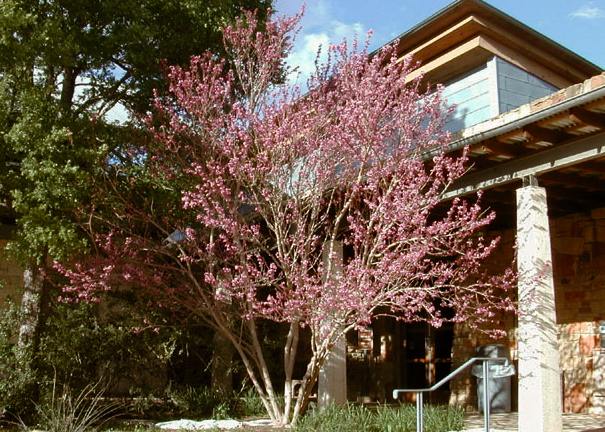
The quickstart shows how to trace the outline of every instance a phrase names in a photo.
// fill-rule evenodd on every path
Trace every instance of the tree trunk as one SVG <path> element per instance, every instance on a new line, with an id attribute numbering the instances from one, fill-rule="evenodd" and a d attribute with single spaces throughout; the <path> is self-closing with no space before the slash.
<path id="1" fill-rule="evenodd" d="M 18 362 L 18 372 L 21 377 L 26 378 L 27 386 L 31 396 L 31 400 L 35 403 L 38 399 L 38 384 L 36 379 L 37 363 L 37 357 L 39 349 L 41 331 L 45 322 L 45 317 L 47 298 L 44 287 L 44 275 L 37 264 L 35 259 L 31 259 L 27 264 L 23 274 L 24 288 L 21 305 L 21 322 L 19 330 L 19 334 L 17 350 Z"/>
<path id="2" fill-rule="evenodd" d="M 214 391 L 223 395 L 230 395 L 233 389 L 233 380 L 232 367 L 233 357 L 235 353 L 235 349 L 231 341 L 223 336 L 219 331 L 215 331 L 213 339 L 213 352 L 211 374 L 211 389 Z"/>

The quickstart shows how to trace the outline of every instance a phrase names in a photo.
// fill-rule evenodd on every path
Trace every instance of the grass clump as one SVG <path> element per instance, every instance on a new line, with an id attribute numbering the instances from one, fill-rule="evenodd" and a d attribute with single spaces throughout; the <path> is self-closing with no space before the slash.
<path id="1" fill-rule="evenodd" d="M 81 391 L 74 393 L 71 388 L 65 385 L 59 390 L 54 386 L 48 400 L 36 405 L 40 420 L 39 426 L 47 432 L 82 432 L 96 430 L 107 421 L 117 415 L 120 405 L 114 402 L 106 402 L 103 397 L 103 391 L 98 389 L 99 383 L 87 386 Z"/>
<path id="2" fill-rule="evenodd" d="M 416 432 L 416 409 L 414 405 L 388 406 L 380 406 L 374 409 L 358 405 L 347 404 L 345 405 L 334 405 L 322 410 L 310 412 L 301 419 L 296 428 L 295 432 L 356 432 L 362 430 L 366 432 Z M 424 405 L 424 427 L 426 431 L 435 432 L 445 432 L 462 430 L 464 426 L 463 409 L 458 407 L 451 407 Z"/>
<path id="3" fill-rule="evenodd" d="M 216 420 L 220 420 L 240 417 L 245 418 L 265 416 L 266 410 L 262 402 L 260 397 L 254 388 L 249 388 L 239 393 L 235 392 L 227 394 L 215 391 L 207 387 L 197 388 L 188 386 L 177 390 L 169 390 L 167 394 L 176 414 L 193 419 L 202 419 L 211 418 Z"/>

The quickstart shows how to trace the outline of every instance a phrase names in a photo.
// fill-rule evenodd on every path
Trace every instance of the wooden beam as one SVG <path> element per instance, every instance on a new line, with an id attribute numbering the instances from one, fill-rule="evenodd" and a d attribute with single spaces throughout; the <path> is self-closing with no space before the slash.
<path id="1" fill-rule="evenodd" d="M 598 178 L 583 177 L 573 174 L 566 174 L 559 172 L 548 172 L 539 176 L 539 181 L 543 180 L 567 186 L 584 188 L 594 190 L 605 190 L 605 183 Z"/>
<path id="2" fill-rule="evenodd" d="M 572 200 L 578 203 L 602 203 L 605 199 L 605 192 L 601 191 L 591 192 L 583 190 L 579 193 L 579 189 L 561 186 L 547 185 L 546 186 L 549 198 L 552 198 L 560 200 Z M 544 179 L 540 176 L 540 180 Z"/>
<path id="3" fill-rule="evenodd" d="M 468 63 L 468 58 L 487 59 L 490 53 L 480 47 L 481 41 L 481 37 L 477 36 L 457 46 L 451 50 L 444 53 L 438 57 L 421 65 L 419 68 L 412 71 L 406 76 L 406 82 L 410 82 L 422 75 L 427 75 L 436 72 L 438 76 L 442 73 L 445 74 L 444 80 L 446 80 L 454 76 L 464 63 Z M 434 82 L 444 82 L 440 79 L 438 79 Z M 404 57 L 397 60 L 402 61 Z M 473 60 L 471 63 L 475 63 Z M 443 78 L 440 76 L 437 78 Z"/>
<path id="4" fill-rule="evenodd" d="M 446 29 L 446 30 L 409 51 L 403 52 L 399 50 L 397 55 L 401 57 L 396 61 L 400 62 L 411 55 L 415 61 L 420 61 L 424 63 L 434 58 L 445 51 L 465 40 L 470 38 L 479 32 L 481 25 L 474 16 L 469 16 L 461 21 Z"/>
<path id="5" fill-rule="evenodd" d="M 535 61 L 535 60 L 522 54 L 508 46 L 487 36 L 480 37 L 480 46 L 518 67 L 529 72 L 547 82 L 559 88 L 565 88 L 575 83 L 567 78 L 563 77 L 557 73 Z"/>
<path id="6" fill-rule="evenodd" d="M 483 31 L 485 34 L 490 36 L 492 40 L 497 41 L 501 44 L 499 50 L 504 53 L 503 45 L 512 51 L 509 52 L 521 53 L 525 56 L 531 59 L 542 67 L 538 70 L 528 70 L 538 77 L 541 70 L 543 74 L 541 77 L 547 81 L 553 70 L 556 69 L 560 77 L 564 76 L 561 81 L 553 82 L 551 84 L 561 87 L 566 87 L 585 78 L 585 74 L 566 61 L 557 56 L 555 52 L 539 49 L 535 45 L 529 44 L 523 36 L 496 24 L 481 17 L 478 17 L 474 19 L 484 26 Z M 544 69 L 548 69 L 547 73 Z"/>
<path id="7" fill-rule="evenodd" d="M 563 132 L 550 129 L 543 128 L 535 125 L 526 125 L 523 129 L 526 133 L 530 135 L 534 142 L 548 142 L 554 144 L 567 140 L 569 137 L 569 135 Z"/>
<path id="8" fill-rule="evenodd" d="M 579 122 L 596 127 L 600 129 L 605 129 L 605 115 L 579 108 L 575 108 L 571 110 L 571 116 L 574 121 Z"/>
<path id="9" fill-rule="evenodd" d="M 605 133 L 596 135 L 574 140 L 566 144 L 553 148 L 544 150 L 538 153 L 510 161 L 502 163 L 497 166 L 466 175 L 459 179 L 443 197 L 450 198 L 475 192 L 479 190 L 489 188 L 519 180 L 530 175 L 539 175 L 605 156 Z"/>
<path id="10" fill-rule="evenodd" d="M 483 142 L 475 147 L 482 147 L 493 156 L 503 156 L 513 158 L 520 156 L 519 148 L 512 145 L 501 142 L 495 139 L 490 139 Z"/>
<path id="11" fill-rule="evenodd" d="M 577 168 L 578 170 L 590 173 L 599 174 L 605 174 L 605 163 L 601 162 L 597 160 L 593 160 L 591 161 L 583 162 L 576 165 L 572 168 Z"/>

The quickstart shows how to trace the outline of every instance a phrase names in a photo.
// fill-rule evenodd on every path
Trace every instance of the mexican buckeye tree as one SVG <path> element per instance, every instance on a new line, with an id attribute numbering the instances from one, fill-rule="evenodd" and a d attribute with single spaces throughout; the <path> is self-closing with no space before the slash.
<path id="1" fill-rule="evenodd" d="M 392 46 L 372 55 L 345 43 L 329 48 L 328 62 L 319 66 L 303 96 L 296 87 L 275 84 L 275 76 L 285 70 L 284 64 L 299 17 L 280 19 L 267 25 L 267 32 L 257 32 L 255 15 L 249 14 L 235 26 L 224 29 L 224 41 L 229 57 L 219 59 L 210 55 L 192 58 L 190 67 L 170 69 L 170 98 L 157 98 L 157 114 L 148 121 L 153 137 L 131 152 L 130 166 L 124 161 L 109 168 L 105 183 L 94 185 L 93 206 L 82 226 L 89 231 L 97 253 L 74 264 L 57 265 L 70 280 L 65 289 L 91 301 L 101 292 L 131 285 L 147 295 L 150 305 L 186 310 L 220 331 L 235 347 L 271 418 L 279 424 L 294 424 L 305 409 L 320 370 L 338 340 L 348 331 L 369 325 L 373 316 L 388 314 L 405 321 L 426 321 L 437 327 L 447 319 L 439 313 L 444 307 L 456 311 L 452 321 L 476 324 L 490 320 L 497 309 L 513 309 L 506 293 L 512 285 L 512 273 L 487 277 L 480 266 L 498 242 L 484 240 L 479 233 L 495 216 L 479 207 L 480 195 L 473 204 L 457 199 L 443 203 L 443 192 L 465 172 L 466 156 L 450 157 L 445 153 L 450 137 L 442 130 L 446 116 L 439 91 L 423 92 L 420 81 L 406 78 L 413 68 L 411 61 L 398 61 Z M 267 320 L 282 323 L 289 327 L 283 348 L 285 389 L 274 388 L 257 326 Z M 300 330 L 307 327 L 311 336 L 309 359 L 304 376 L 294 376 Z M 303 381 L 298 392 L 292 392 L 293 379 Z M 278 403 L 277 393 L 284 391 L 285 404 Z"/>

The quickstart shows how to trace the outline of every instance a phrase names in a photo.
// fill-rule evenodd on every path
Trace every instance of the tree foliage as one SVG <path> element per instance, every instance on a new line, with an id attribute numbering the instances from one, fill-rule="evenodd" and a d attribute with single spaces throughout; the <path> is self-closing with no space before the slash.
<path id="1" fill-rule="evenodd" d="M 47 251 L 54 257 L 62 256 L 66 245 L 77 243 L 73 226 L 62 210 L 72 208 L 88 196 L 81 186 L 85 177 L 90 176 L 102 156 L 113 151 L 118 158 L 120 144 L 125 139 L 120 128 L 107 121 L 107 114 L 119 104 L 138 112 L 144 112 L 151 108 L 155 89 L 165 90 L 163 65 L 183 65 L 188 63 L 191 55 L 207 50 L 219 56 L 222 51 L 221 27 L 240 15 L 242 7 L 261 10 L 260 17 L 264 19 L 270 0 L 211 1 L 121 0 L 6 0 L 0 8 L 0 159 L 10 168 L 1 172 L 1 192 L 7 205 L 19 219 L 24 258 L 39 257 Z"/>
<path id="2" fill-rule="evenodd" d="M 163 78 L 166 66 L 187 64 L 191 55 L 208 50 L 220 57 L 222 50 L 222 26 L 231 22 L 241 13 L 241 8 L 260 9 L 259 18 L 264 19 L 270 0 L 4 0 L 0 4 L 0 223 L 17 224 L 17 230 L 9 246 L 14 257 L 19 258 L 24 268 L 24 287 L 18 349 L 23 360 L 17 363 L 29 381 L 33 375 L 48 294 L 42 270 L 48 258 L 65 259 L 75 250 L 83 250 L 88 246 L 73 218 L 74 212 L 90 200 L 88 185 L 106 172 L 108 159 L 116 161 L 122 157 L 124 143 L 131 139 L 129 126 L 112 122 L 109 114 L 118 107 L 144 113 L 152 108 L 155 88 L 160 96 L 166 88 Z"/>
<path id="3" fill-rule="evenodd" d="M 455 322 L 469 321 L 472 327 L 491 318 L 496 310 L 513 308 L 505 292 L 512 287 L 513 273 L 489 277 L 480 268 L 498 242 L 484 240 L 479 233 L 495 216 L 480 207 L 480 195 L 474 204 L 458 199 L 444 203 L 443 194 L 465 171 L 466 156 L 446 155 L 450 137 L 443 129 L 446 114 L 440 92 L 423 92 L 421 81 L 406 78 L 413 67 L 409 59 L 400 62 L 391 46 L 372 56 L 355 45 L 330 46 L 328 63 L 318 66 L 305 96 L 295 87 L 273 84 L 271 78 L 284 64 L 299 17 L 268 22 L 265 33 L 258 31 L 256 17 L 251 14 L 224 30 L 226 59 L 209 54 L 193 58 L 188 68 L 172 67 L 169 77 L 171 98 L 155 100 L 158 114 L 148 121 L 153 136 L 143 145 L 130 149 L 130 164 L 121 164 L 94 188 L 94 205 L 80 216 L 99 253 L 58 267 L 71 281 L 65 292 L 93 302 L 100 291 L 134 288 L 157 307 L 180 308 L 205 320 L 234 344 L 272 419 L 283 424 L 295 423 L 304 410 L 320 370 L 337 341 L 349 330 L 365 326 L 378 314 L 388 314 L 405 321 L 426 321 L 437 327 L 447 320 L 440 310 L 453 309 Z M 279 404 L 258 331 L 258 325 L 266 321 L 285 323 L 289 329 L 284 347 L 285 406 Z M 301 328 L 309 328 L 311 339 L 309 361 L 302 377 L 293 374 Z M 303 380 L 297 395 L 293 394 L 293 380 Z"/>

